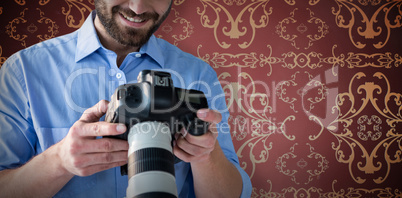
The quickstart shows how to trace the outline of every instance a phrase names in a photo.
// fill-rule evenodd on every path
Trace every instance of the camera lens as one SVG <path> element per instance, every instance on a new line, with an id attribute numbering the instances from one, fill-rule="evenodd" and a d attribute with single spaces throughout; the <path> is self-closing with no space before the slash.
<path id="1" fill-rule="evenodd" d="M 164 198 L 177 197 L 177 189 L 175 180 L 174 165 L 174 157 L 171 144 L 172 136 L 169 127 L 160 122 L 141 122 L 131 127 L 128 136 L 129 148 L 128 155 L 129 159 L 128 166 L 128 176 L 129 180 L 128 184 L 127 193 L 127 198 L 149 198 L 162 197 Z"/>

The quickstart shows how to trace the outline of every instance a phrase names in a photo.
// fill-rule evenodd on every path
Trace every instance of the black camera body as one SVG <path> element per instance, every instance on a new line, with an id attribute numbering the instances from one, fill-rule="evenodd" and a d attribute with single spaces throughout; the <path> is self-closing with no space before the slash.
<path id="1" fill-rule="evenodd" d="M 138 123 L 146 121 L 157 121 L 167 124 L 173 134 L 179 131 L 183 126 L 191 134 L 197 136 L 202 135 L 208 130 L 208 123 L 197 118 L 196 111 L 202 108 L 208 108 L 207 100 L 203 92 L 198 90 L 177 88 L 173 86 L 173 82 L 170 73 L 160 71 L 148 70 L 142 70 L 137 77 L 137 83 L 127 84 L 119 86 L 113 95 L 106 114 L 105 121 L 115 123 L 124 123 L 129 128 Z M 127 132 L 115 137 L 127 140 Z"/>

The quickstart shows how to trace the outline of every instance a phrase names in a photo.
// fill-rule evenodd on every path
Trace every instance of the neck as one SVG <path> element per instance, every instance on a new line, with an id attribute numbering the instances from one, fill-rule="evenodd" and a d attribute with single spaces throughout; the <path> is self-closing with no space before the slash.
<path id="1" fill-rule="evenodd" d="M 116 53 L 117 57 L 116 63 L 119 68 L 120 66 L 127 55 L 132 52 L 139 51 L 139 47 L 134 47 L 123 45 L 119 43 L 113 38 L 110 36 L 104 27 L 101 23 L 97 15 L 95 18 L 94 25 L 101 43 L 104 47 Z"/>

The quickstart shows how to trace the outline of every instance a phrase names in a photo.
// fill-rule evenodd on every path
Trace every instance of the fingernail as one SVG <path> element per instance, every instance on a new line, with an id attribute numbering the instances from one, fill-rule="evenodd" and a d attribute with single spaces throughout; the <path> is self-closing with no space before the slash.
<path id="1" fill-rule="evenodd" d="M 201 118 L 205 118 L 207 115 L 208 110 L 198 110 L 197 115 L 197 117 Z"/>
<path id="2" fill-rule="evenodd" d="M 126 126 L 123 124 L 118 124 L 116 128 L 117 131 L 121 133 L 124 133 L 126 130 Z"/>
<path id="3" fill-rule="evenodd" d="M 180 134 L 178 133 L 177 132 L 174 136 L 175 140 L 177 140 L 178 139 Z"/>

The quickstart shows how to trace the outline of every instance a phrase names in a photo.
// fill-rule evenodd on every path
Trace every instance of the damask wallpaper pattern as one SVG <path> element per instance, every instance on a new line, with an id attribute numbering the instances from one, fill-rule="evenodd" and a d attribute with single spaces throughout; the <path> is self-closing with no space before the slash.
<path id="1" fill-rule="evenodd" d="M 402 44 L 402 0 L 173 0 L 172 12 L 165 23 L 161 26 L 156 35 L 209 63 L 217 72 L 227 97 L 227 103 L 231 113 L 230 122 L 233 141 L 242 166 L 250 176 L 253 184 L 253 197 L 402 197 L 402 125 L 402 88 L 401 84 Z M 94 0 L 8 0 L 0 2 L 0 65 L 13 53 L 38 42 L 74 31 L 80 26 L 93 8 Z"/>

